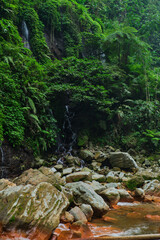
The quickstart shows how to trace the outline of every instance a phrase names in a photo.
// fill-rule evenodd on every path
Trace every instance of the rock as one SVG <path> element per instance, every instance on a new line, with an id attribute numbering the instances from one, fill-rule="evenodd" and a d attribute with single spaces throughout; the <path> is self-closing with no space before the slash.
<path id="1" fill-rule="evenodd" d="M 101 192 L 100 195 L 108 202 L 112 205 L 112 204 L 116 204 L 118 203 L 120 199 L 120 195 L 117 189 L 113 188 L 108 188 L 110 189 L 107 189 Z"/>
<path id="2" fill-rule="evenodd" d="M 80 153 L 80 158 L 81 158 L 85 161 L 90 161 L 94 159 L 94 154 L 90 151 L 86 149 L 85 150 L 81 150 Z"/>
<path id="3" fill-rule="evenodd" d="M 94 171 L 95 171 L 99 169 L 100 169 L 100 168 L 102 164 L 98 162 L 94 161 L 92 161 L 91 165 Z"/>
<path id="4" fill-rule="evenodd" d="M 158 178 L 159 174 L 155 172 L 152 171 L 152 169 L 146 169 L 146 170 L 142 168 L 143 169 L 141 169 L 134 175 L 138 176 L 142 176 L 144 179 L 145 180 L 151 180 L 157 178 Z"/>
<path id="5" fill-rule="evenodd" d="M 137 153 L 134 149 L 130 148 L 128 151 L 128 155 L 129 154 L 134 157 L 138 156 L 137 155 Z"/>
<path id="6" fill-rule="evenodd" d="M 116 183 L 112 182 L 114 183 L 109 183 L 105 184 L 105 188 L 108 188 L 106 189 L 111 188 L 117 188 L 121 186 L 121 184 L 120 183 Z"/>
<path id="7" fill-rule="evenodd" d="M 118 189 L 118 190 L 120 197 L 120 201 L 123 202 L 130 202 L 134 201 L 133 197 L 124 189 Z"/>
<path id="8" fill-rule="evenodd" d="M 53 167 L 58 171 L 62 171 L 63 169 L 63 165 L 62 164 L 58 164 Z"/>
<path id="9" fill-rule="evenodd" d="M 109 183 L 114 182 L 118 182 L 119 181 L 119 177 L 115 175 L 117 174 L 116 173 L 112 171 L 111 171 L 107 174 L 106 179 L 106 181 Z"/>
<path id="10" fill-rule="evenodd" d="M 134 190 L 138 187 L 139 187 L 143 186 L 144 182 L 144 180 L 142 176 L 134 176 L 131 178 L 125 183 L 128 188 L 128 189 L 133 190 Z"/>
<path id="11" fill-rule="evenodd" d="M 66 156 L 65 159 L 66 164 L 70 166 L 75 166 L 76 165 L 80 167 L 81 165 L 81 161 L 78 157 L 70 156 Z"/>
<path id="12" fill-rule="evenodd" d="M 17 185 L 13 183 L 6 179 L 0 179 L 0 191 L 1 191 L 6 188 L 8 187 L 12 187 Z"/>
<path id="13" fill-rule="evenodd" d="M 98 152 L 95 152 L 95 156 L 94 156 L 96 161 L 100 163 L 104 162 L 108 157 L 109 156 L 100 151 L 96 151 Z"/>
<path id="14" fill-rule="evenodd" d="M 74 220 L 74 216 L 73 215 L 66 211 L 61 217 L 61 222 L 66 223 L 72 223 Z"/>
<path id="15" fill-rule="evenodd" d="M 94 180 L 100 182 L 105 182 L 106 178 L 104 175 L 100 174 L 93 174 L 92 176 L 92 180 Z"/>
<path id="16" fill-rule="evenodd" d="M 37 229 L 41 229 L 49 238 L 54 228 L 58 227 L 60 216 L 65 209 L 69 206 L 69 202 L 63 193 L 59 191 L 53 186 L 49 183 L 45 182 L 41 182 L 35 186 L 29 184 L 25 186 L 22 185 L 9 187 L 1 191 L 0 192 L 0 220 L 7 228 L 12 221 L 12 227 L 20 228 L 25 225 L 26 231 L 32 228 Z"/>
<path id="17" fill-rule="evenodd" d="M 82 204 L 80 207 L 80 208 L 85 215 L 88 221 L 91 221 L 93 214 L 93 210 L 91 206 L 87 204 Z"/>
<path id="18" fill-rule="evenodd" d="M 91 178 L 91 173 L 89 172 L 75 172 L 77 173 L 73 173 L 66 176 L 66 181 L 67 183 L 72 182 L 77 182 L 81 180 L 90 180 Z"/>
<path id="19" fill-rule="evenodd" d="M 141 188 L 136 188 L 134 194 L 135 197 L 139 199 L 144 199 L 145 195 L 145 191 Z"/>
<path id="20" fill-rule="evenodd" d="M 63 176 L 70 174 L 74 171 L 74 170 L 73 166 L 72 168 L 67 168 L 63 169 Z"/>
<path id="21" fill-rule="evenodd" d="M 104 186 L 98 182 L 96 181 L 92 181 L 91 184 L 90 184 L 94 191 L 98 194 L 107 188 L 104 187 L 106 186 Z"/>
<path id="22" fill-rule="evenodd" d="M 41 171 L 42 171 L 42 167 L 40 171 L 36 169 L 30 169 L 22 173 L 18 178 L 14 179 L 14 181 L 13 182 L 18 185 L 22 185 L 29 184 L 36 186 L 38 184 L 42 182 L 46 182 L 50 183 L 54 185 L 55 184 L 60 184 L 62 183 L 60 178 L 57 178 L 54 173 L 51 173 L 51 169 L 47 168 L 49 169 L 47 173 L 47 170 L 43 168 L 43 172 L 46 172 L 47 174 L 48 175 L 44 175 Z"/>
<path id="23" fill-rule="evenodd" d="M 87 219 L 85 215 L 80 208 L 76 206 L 77 207 L 75 207 L 70 210 L 70 214 L 72 214 L 74 218 L 74 221 L 80 221 L 84 223 L 87 223 Z"/>
<path id="24" fill-rule="evenodd" d="M 109 159 L 110 163 L 112 167 L 119 167 L 121 169 L 126 169 L 131 170 L 135 168 L 139 169 L 137 164 L 134 160 L 128 153 L 122 152 L 113 152 L 115 153 L 111 153 Z"/>
<path id="25" fill-rule="evenodd" d="M 153 195 L 159 197 L 160 197 L 160 182 L 157 180 L 153 180 L 151 181 L 147 181 L 143 187 L 143 191 L 144 190 L 146 195 L 151 195 L 151 196 Z"/>
<path id="26" fill-rule="evenodd" d="M 103 198 L 96 193 L 90 185 L 83 182 L 78 182 L 76 183 L 70 183 L 66 184 L 66 187 L 72 190 L 74 198 L 74 201 L 77 203 L 83 203 L 91 205 L 92 208 L 94 212 L 94 215 L 100 216 L 105 214 L 108 210 L 109 209 L 108 205 L 104 202 Z"/>
<path id="27" fill-rule="evenodd" d="M 150 167 L 151 165 L 150 161 L 147 159 L 146 158 L 143 164 L 147 167 Z"/>

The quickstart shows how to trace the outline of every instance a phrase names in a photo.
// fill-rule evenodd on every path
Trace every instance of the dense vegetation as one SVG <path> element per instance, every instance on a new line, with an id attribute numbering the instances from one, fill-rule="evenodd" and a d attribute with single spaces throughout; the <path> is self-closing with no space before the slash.
<path id="1" fill-rule="evenodd" d="M 52 149 L 56 144 L 58 135 L 63 124 L 65 104 L 69 106 L 75 113 L 73 126 L 78 135 L 77 145 L 81 146 L 89 141 L 101 144 L 114 144 L 126 149 L 132 147 L 139 150 L 145 147 L 151 151 L 160 150 L 160 81 L 159 77 L 160 71 L 159 65 L 160 61 L 160 5 L 159 1 L 145 0 L 127 0 L 123 1 L 115 0 L 27 0 L 0 0 L 0 124 L 0 141 L 5 139 L 15 146 L 23 145 L 32 149 L 37 154 Z M 24 22 L 29 30 L 29 49 L 25 47 L 22 26 Z"/>

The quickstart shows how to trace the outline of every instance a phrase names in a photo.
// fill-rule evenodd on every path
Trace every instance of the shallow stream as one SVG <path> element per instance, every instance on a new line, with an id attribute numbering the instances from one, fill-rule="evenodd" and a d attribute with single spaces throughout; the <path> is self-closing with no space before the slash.
<path id="1" fill-rule="evenodd" d="M 90 223 L 88 225 L 90 231 L 86 231 L 86 234 L 83 230 L 82 237 L 85 238 L 93 237 L 112 236 L 112 237 L 121 236 L 137 235 L 146 234 L 155 234 L 160 233 L 160 203 L 140 203 L 120 203 L 108 212 L 103 219 L 95 219 Z M 72 230 L 69 229 L 69 225 L 60 224 L 58 228 L 55 232 L 61 232 L 57 240 L 66 239 L 72 239 Z M 65 236 L 66 233 L 66 238 Z"/>

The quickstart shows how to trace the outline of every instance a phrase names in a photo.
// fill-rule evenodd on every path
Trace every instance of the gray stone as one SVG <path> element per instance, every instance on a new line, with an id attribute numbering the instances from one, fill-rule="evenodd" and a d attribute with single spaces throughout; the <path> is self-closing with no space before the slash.
<path id="1" fill-rule="evenodd" d="M 95 160 L 100 163 L 104 162 L 108 157 L 109 156 L 104 153 L 100 151 L 96 151 L 98 152 L 95 152 Z"/>
<path id="2" fill-rule="evenodd" d="M 104 175 L 100 174 L 93 174 L 92 176 L 92 180 L 94 180 L 100 182 L 105 182 L 106 178 Z"/>
<path id="3" fill-rule="evenodd" d="M 113 204 L 117 204 L 120 199 L 120 195 L 117 189 L 113 188 L 108 188 L 110 189 L 107 189 L 101 192 L 100 195 L 107 201 L 112 205 Z"/>
<path id="4" fill-rule="evenodd" d="M 74 170 L 73 166 L 72 168 L 67 168 L 63 169 L 63 176 L 70 174 L 74 171 Z"/>
<path id="5" fill-rule="evenodd" d="M 63 169 L 63 165 L 62 164 L 58 164 L 53 167 L 58 171 L 62 171 Z"/>
<path id="6" fill-rule="evenodd" d="M 109 159 L 110 163 L 112 167 L 118 167 L 122 169 L 127 169 L 131 170 L 135 168 L 138 168 L 138 166 L 136 162 L 134 160 L 128 153 L 122 152 L 113 152 L 115 153 L 111 153 Z"/>
<path id="7" fill-rule="evenodd" d="M 91 185 L 91 186 L 97 194 L 98 194 L 107 188 L 104 187 L 106 186 L 104 186 L 98 182 L 96 181 L 92 181 L 90 185 Z"/>
<path id="8" fill-rule="evenodd" d="M 145 191 L 141 188 L 136 188 L 134 193 L 135 195 L 135 197 L 142 199 L 144 199 L 145 195 Z"/>
<path id="9" fill-rule="evenodd" d="M 144 190 L 146 195 L 151 195 L 152 197 L 152 195 L 160 197 L 160 182 L 157 180 L 153 180 L 151 181 L 147 181 L 143 187 Z"/>
<path id="10" fill-rule="evenodd" d="M 82 211 L 85 215 L 88 221 L 91 221 L 93 214 L 93 210 L 91 206 L 87 204 L 82 204 L 80 207 Z"/>
<path id="11" fill-rule="evenodd" d="M 94 159 L 94 154 L 90 151 L 86 149 L 85 150 L 81 150 L 80 153 L 80 157 L 84 160 L 89 161 Z"/>
<path id="12" fill-rule="evenodd" d="M 87 219 L 85 215 L 80 208 L 76 206 L 76 207 L 73 208 L 68 212 L 74 216 L 74 221 L 80 221 L 84 223 L 87 223 Z"/>
<path id="13" fill-rule="evenodd" d="M 118 190 L 120 197 L 120 201 L 123 202 L 130 202 L 134 201 L 133 197 L 124 189 L 118 189 Z"/>
<path id="14" fill-rule="evenodd" d="M 90 185 L 82 182 L 78 182 L 76 183 L 70 183 L 66 184 L 66 188 L 67 187 L 72 190 L 74 198 L 74 200 L 77 204 L 80 203 L 84 204 L 83 203 L 91 205 L 92 209 L 93 207 L 94 215 L 101 216 L 105 214 L 108 210 L 109 209 L 108 205 L 104 202 L 103 198 L 96 193 Z"/>
<path id="15" fill-rule="evenodd" d="M 63 193 L 59 191 L 51 184 L 47 182 L 42 182 L 34 186 L 29 184 L 27 185 L 11 186 L 0 191 L 0 222 L 7 226 L 12 221 L 12 227 L 21 227 L 21 224 L 23 224 L 30 229 L 34 228 L 34 229 L 38 228 L 42 230 L 42 232 L 44 228 L 47 232 L 48 239 L 51 234 L 54 228 L 58 226 L 61 214 L 69 205 L 69 201 Z M 16 219 L 14 221 L 11 219 Z"/>
<path id="16" fill-rule="evenodd" d="M 66 176 L 66 181 L 67 183 L 72 182 L 77 182 L 81 180 L 90 180 L 91 178 L 91 172 L 76 172 L 71 174 L 70 174 Z"/>

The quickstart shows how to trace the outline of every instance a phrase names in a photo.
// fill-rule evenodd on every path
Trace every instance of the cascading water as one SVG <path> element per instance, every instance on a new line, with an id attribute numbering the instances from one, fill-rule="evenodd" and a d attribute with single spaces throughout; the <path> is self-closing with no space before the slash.
<path id="1" fill-rule="evenodd" d="M 24 45 L 24 47 L 28 48 L 29 49 L 30 49 L 29 38 L 29 31 L 27 25 L 25 21 L 23 21 L 22 24 L 22 34 Z"/>
<path id="2" fill-rule="evenodd" d="M 63 126 L 63 134 L 64 138 L 62 142 L 62 140 L 59 140 L 57 151 L 57 153 L 61 154 L 63 156 L 56 162 L 59 164 L 63 164 L 63 159 L 65 155 L 72 155 L 72 153 L 73 147 L 76 142 L 76 133 L 73 131 L 72 126 L 72 121 L 74 117 L 74 113 L 70 111 L 70 108 L 67 104 L 65 107 L 64 119 Z"/>
<path id="3" fill-rule="evenodd" d="M 5 161 L 4 152 L 2 146 L 0 146 L 1 156 L 1 162 L 0 169 L 1 171 L 0 178 L 5 178 L 7 174 L 6 175 L 6 170 Z"/>

